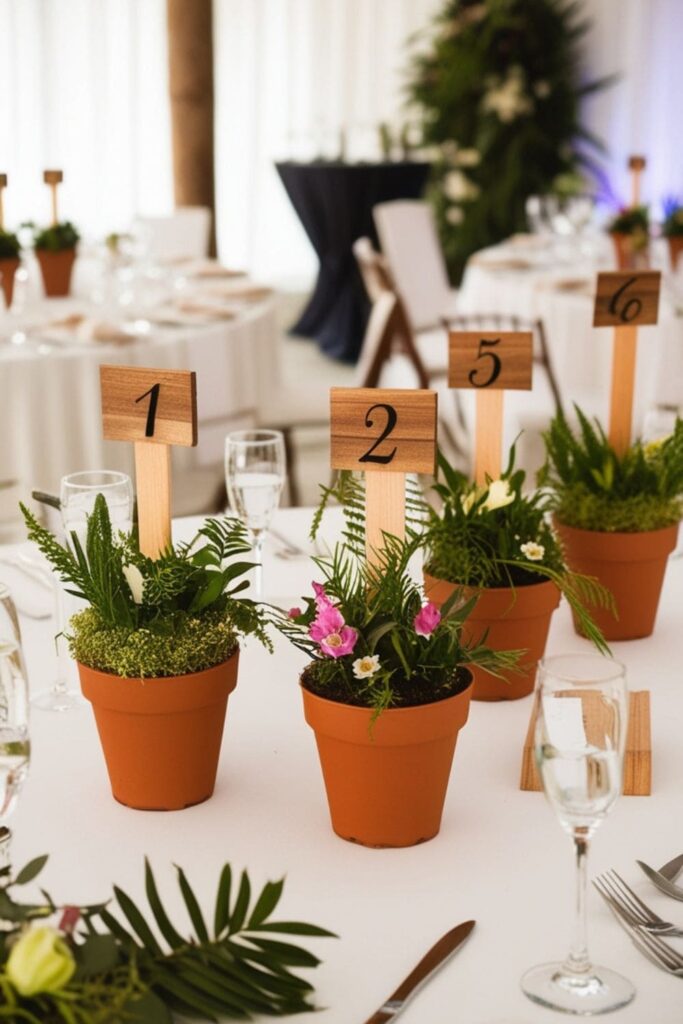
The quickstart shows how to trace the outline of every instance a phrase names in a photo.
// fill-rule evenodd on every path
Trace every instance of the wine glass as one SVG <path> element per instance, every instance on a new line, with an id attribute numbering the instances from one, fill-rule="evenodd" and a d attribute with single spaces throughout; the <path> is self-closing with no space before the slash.
<path id="1" fill-rule="evenodd" d="M 0 634 L 0 868 L 9 866 L 11 833 L 5 822 L 15 806 L 28 771 L 30 756 L 30 743 L 28 729 L 28 693 L 20 647 L 15 640 Z"/>
<path id="2" fill-rule="evenodd" d="M 621 790 L 627 722 L 627 691 L 624 666 L 609 658 L 595 654 L 567 654 L 544 659 L 539 665 L 536 696 L 535 758 L 544 791 L 563 828 L 574 839 L 577 868 L 577 916 L 574 940 L 568 957 L 562 962 L 544 964 L 527 971 L 521 980 L 522 989 L 531 1000 L 547 1007 L 585 1016 L 611 1011 L 627 1004 L 634 998 L 635 989 L 627 979 L 609 969 L 592 965 L 589 959 L 586 940 L 586 879 L 589 842 L 598 826 L 611 810 Z"/>
<path id="3" fill-rule="evenodd" d="M 225 450 L 225 464 L 226 486 L 231 509 L 241 520 L 247 528 L 253 548 L 254 559 L 256 563 L 254 584 L 256 596 L 262 597 L 262 556 L 263 542 L 275 511 L 278 507 L 286 473 L 286 461 L 283 435 L 280 431 L 268 430 L 244 430 L 231 433 L 226 437 Z"/>
<path id="4" fill-rule="evenodd" d="M 73 548 L 72 534 L 75 534 L 83 550 L 86 551 L 87 529 L 87 518 L 92 513 L 97 495 L 102 494 L 107 504 L 114 534 L 120 532 L 131 533 L 133 518 L 133 489 L 130 477 L 126 473 L 104 470 L 78 472 L 62 477 L 60 489 L 60 511 L 67 544 Z M 50 578 L 53 584 L 57 663 L 57 674 L 51 688 L 36 695 L 32 701 L 33 705 L 41 710 L 66 711 L 83 705 L 80 696 L 68 688 L 69 662 L 64 645 L 63 630 L 69 617 L 65 607 L 67 596 L 55 575 L 51 573 Z"/>

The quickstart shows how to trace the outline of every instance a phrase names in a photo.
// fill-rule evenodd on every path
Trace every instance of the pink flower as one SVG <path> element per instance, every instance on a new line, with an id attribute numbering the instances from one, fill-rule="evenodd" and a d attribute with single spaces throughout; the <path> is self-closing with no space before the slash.
<path id="1" fill-rule="evenodd" d="M 309 630 L 309 634 L 313 640 L 320 643 L 328 634 L 339 632 L 344 625 L 345 627 L 345 621 L 341 613 L 336 607 L 330 605 L 326 607 L 319 607 L 317 616 L 311 625 Z"/>
<path id="2" fill-rule="evenodd" d="M 316 605 L 319 607 L 332 604 L 325 591 L 324 585 L 318 583 L 313 580 L 312 586 L 315 596 Z"/>
<path id="3" fill-rule="evenodd" d="M 325 637 L 320 642 L 320 647 L 323 653 L 332 658 L 339 658 L 352 653 L 354 649 L 358 636 L 357 630 L 344 625 L 337 631 L 331 633 Z"/>
<path id="4" fill-rule="evenodd" d="M 290 608 L 287 614 L 289 619 L 296 619 L 302 615 L 302 611 L 300 607 L 296 606 Z"/>
<path id="5" fill-rule="evenodd" d="M 421 608 L 414 620 L 414 626 L 415 630 L 419 635 L 426 636 L 430 636 L 439 624 L 441 620 L 441 613 L 431 601 Z"/>

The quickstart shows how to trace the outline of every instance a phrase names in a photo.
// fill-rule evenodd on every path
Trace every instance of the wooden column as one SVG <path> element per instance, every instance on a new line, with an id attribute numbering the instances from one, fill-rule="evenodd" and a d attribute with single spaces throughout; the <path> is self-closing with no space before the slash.
<path id="1" fill-rule="evenodd" d="M 167 0 L 169 63 L 169 86 L 171 110 L 175 202 L 177 206 L 204 206 L 210 209 L 215 220 L 214 149 L 214 110 L 212 0 Z M 215 226 L 212 221 L 210 253 L 215 254 Z"/>

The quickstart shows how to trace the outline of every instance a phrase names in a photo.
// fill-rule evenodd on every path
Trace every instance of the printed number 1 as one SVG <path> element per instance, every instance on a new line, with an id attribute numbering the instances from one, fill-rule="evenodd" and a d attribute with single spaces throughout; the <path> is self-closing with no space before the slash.
<path id="1" fill-rule="evenodd" d="M 136 399 L 136 404 L 149 395 L 150 399 L 147 416 L 145 431 L 145 437 L 154 437 L 155 421 L 159 393 L 161 385 L 157 383 L 147 391 Z"/>

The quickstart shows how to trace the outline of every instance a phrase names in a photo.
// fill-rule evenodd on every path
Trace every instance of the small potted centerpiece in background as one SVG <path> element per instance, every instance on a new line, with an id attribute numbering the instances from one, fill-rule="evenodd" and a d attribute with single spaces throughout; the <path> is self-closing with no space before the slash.
<path id="1" fill-rule="evenodd" d="M 676 545 L 678 525 L 683 513 L 683 420 L 677 419 L 673 433 L 667 438 L 647 444 L 637 441 L 621 456 L 616 453 L 598 422 L 592 423 L 577 407 L 578 429 L 574 431 L 562 415 L 557 416 L 544 436 L 548 460 L 539 475 L 539 483 L 552 487 L 555 524 L 565 548 L 568 564 L 576 571 L 596 576 L 614 595 L 617 618 L 607 610 L 596 608 L 593 617 L 608 640 L 626 640 L 649 636 L 653 630 L 668 557 Z M 574 620 L 580 633 L 582 624 Z"/>
<path id="2" fill-rule="evenodd" d="M 155 561 L 140 554 L 135 534 L 114 536 L 105 499 L 99 494 L 87 525 L 85 550 L 72 532 L 70 548 L 64 547 L 22 506 L 30 535 L 72 593 L 91 605 L 72 617 L 68 639 L 71 654 L 77 660 L 83 693 L 92 704 L 115 799 L 137 809 L 179 809 L 208 799 L 213 792 L 228 697 L 236 685 L 240 636 L 253 634 L 268 646 L 262 611 L 251 601 L 237 596 L 249 583 L 241 578 L 252 564 L 237 559 L 251 550 L 242 523 L 228 518 L 207 520 L 191 543 L 170 547 Z"/>
<path id="3" fill-rule="evenodd" d="M 534 687 L 537 664 L 544 653 L 552 615 L 563 592 L 586 632 L 601 650 L 605 649 L 604 640 L 584 608 L 584 600 L 609 606 L 609 595 L 595 581 L 568 571 L 560 545 L 548 521 L 549 496 L 543 493 L 523 494 L 525 472 L 514 468 L 515 450 L 513 445 L 507 468 L 500 478 L 478 486 L 452 467 L 440 451 L 438 458 L 439 477 L 434 489 L 441 503 L 439 510 L 430 506 L 424 535 L 425 553 L 425 593 L 437 607 L 452 599 L 454 592 L 466 587 L 466 594 L 478 599 L 463 625 L 463 636 L 470 642 L 484 641 L 495 650 L 525 648 L 518 670 L 495 677 L 472 665 L 474 679 L 473 700 L 517 699 L 530 694 Z"/>
<path id="4" fill-rule="evenodd" d="M 347 502 L 347 543 L 338 546 L 331 557 L 314 559 L 322 580 L 313 584 L 314 596 L 306 597 L 304 609 L 292 608 L 277 626 L 310 660 L 300 679 L 306 720 L 315 733 L 334 831 L 343 838 L 373 847 L 404 847 L 430 839 L 438 833 L 458 733 L 468 718 L 472 674 L 467 666 L 475 664 L 496 671 L 513 666 L 518 652 L 494 652 L 481 645 L 466 644 L 462 626 L 474 603 L 460 601 L 457 594 L 439 610 L 427 600 L 409 573 L 409 563 L 422 541 L 413 531 L 406 541 L 384 534 L 385 545 L 372 562 L 365 559 L 361 484 L 347 476 L 341 493 Z"/>
<path id="5" fill-rule="evenodd" d="M 683 204 L 675 198 L 670 198 L 664 201 L 664 220 L 662 224 L 662 234 L 667 240 L 672 271 L 676 271 L 679 258 L 683 248 Z"/>
<path id="6" fill-rule="evenodd" d="M 72 271 L 76 256 L 77 243 L 81 237 L 74 225 L 67 221 L 56 224 L 36 232 L 34 238 L 34 247 L 41 271 L 45 293 L 49 297 L 60 297 L 70 295 Z"/>
<path id="7" fill-rule="evenodd" d="M 607 229 L 613 241 L 617 264 L 617 268 L 621 270 L 642 269 L 649 267 L 649 232 L 650 228 L 648 207 L 640 205 L 622 208 L 608 225 Z"/>
<path id="8" fill-rule="evenodd" d="M 16 234 L 0 229 L 0 283 L 4 295 L 4 299 L 7 309 L 11 306 L 13 296 L 14 276 L 20 264 L 20 243 Z"/>

